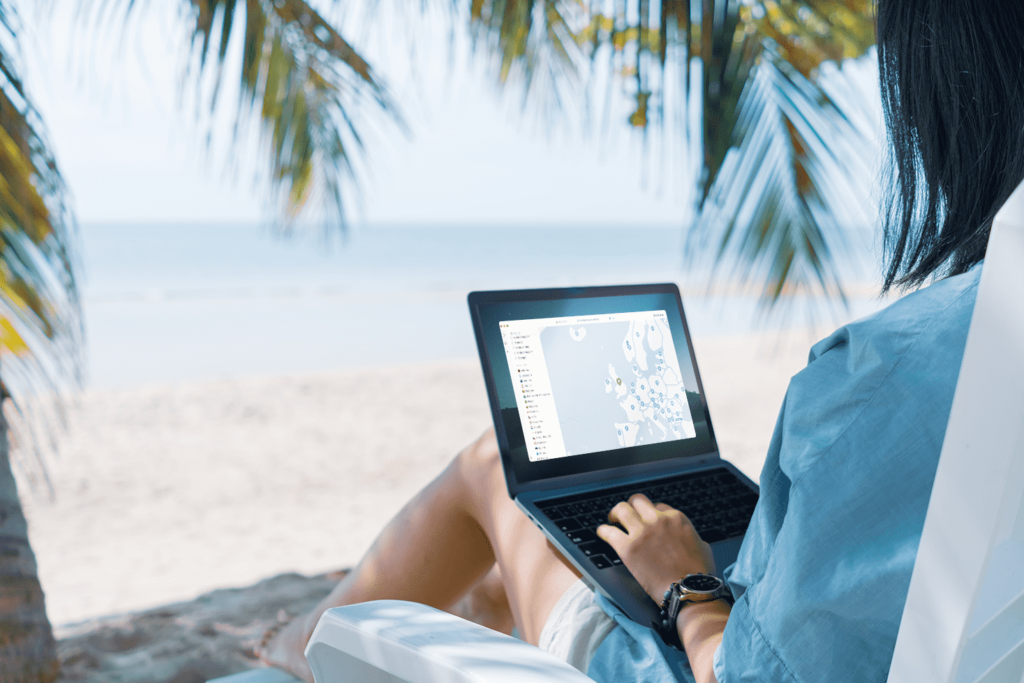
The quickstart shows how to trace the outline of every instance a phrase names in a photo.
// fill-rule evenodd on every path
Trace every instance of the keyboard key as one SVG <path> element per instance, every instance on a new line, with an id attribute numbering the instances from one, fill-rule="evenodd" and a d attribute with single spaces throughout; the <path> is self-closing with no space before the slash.
<path id="1" fill-rule="evenodd" d="M 603 555 L 595 555 L 590 557 L 591 562 L 599 569 L 603 569 L 608 568 L 612 566 L 612 562 Z"/>
<path id="2" fill-rule="evenodd" d="M 621 564 L 621 560 L 615 551 L 610 546 L 606 544 L 605 548 L 604 555 L 615 564 Z"/>
<path id="3" fill-rule="evenodd" d="M 608 553 L 614 553 L 610 546 L 603 541 L 599 540 L 593 542 L 583 543 L 578 546 L 579 550 L 588 556 L 600 555 L 604 555 Z"/>
<path id="4" fill-rule="evenodd" d="M 582 529 L 580 530 L 567 532 L 567 535 L 571 542 L 575 544 L 579 544 L 598 540 L 597 536 L 593 532 L 588 529 Z"/>
<path id="5" fill-rule="evenodd" d="M 575 518 L 569 517 L 570 518 L 561 519 L 556 522 L 556 526 L 563 532 L 568 532 L 583 528 L 582 526 Z"/>

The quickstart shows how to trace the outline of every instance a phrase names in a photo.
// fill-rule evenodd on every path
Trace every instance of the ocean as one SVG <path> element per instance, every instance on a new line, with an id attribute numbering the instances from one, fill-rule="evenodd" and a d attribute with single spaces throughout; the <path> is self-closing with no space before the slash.
<path id="1" fill-rule="evenodd" d="M 475 357 L 476 351 L 465 298 L 471 290 L 677 281 L 685 290 L 684 303 L 694 337 L 751 332 L 756 328 L 807 325 L 807 306 L 791 305 L 784 317 L 759 315 L 755 296 L 705 296 L 706 271 L 683 264 L 684 233 L 680 227 L 602 228 L 385 227 L 352 229 L 345 240 L 315 232 L 285 236 L 264 227 L 179 225 L 83 225 L 79 234 L 86 343 L 85 387 L 100 390 L 244 377 L 311 373 L 361 367 L 390 366 Z M 852 297 L 849 310 L 836 310 L 838 321 L 867 314 L 882 305 L 875 297 Z M 870 279 L 869 258 L 851 266 L 858 280 Z"/>

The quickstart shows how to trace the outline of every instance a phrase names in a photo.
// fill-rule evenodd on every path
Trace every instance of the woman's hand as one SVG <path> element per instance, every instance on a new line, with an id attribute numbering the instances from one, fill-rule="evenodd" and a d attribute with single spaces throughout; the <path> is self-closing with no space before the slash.
<path id="1" fill-rule="evenodd" d="M 635 494 L 626 502 L 618 503 L 608 514 L 610 522 L 620 524 L 625 531 L 609 524 L 597 528 L 597 535 L 611 546 L 621 558 L 624 564 L 656 603 L 660 604 L 670 585 L 689 574 L 700 573 L 713 574 L 715 568 L 710 546 L 702 541 L 687 517 L 681 512 L 661 503 L 654 505 L 644 494 Z"/>
<path id="2" fill-rule="evenodd" d="M 672 583 L 690 574 L 699 573 L 713 574 L 715 568 L 710 546 L 702 541 L 693 526 L 683 513 L 661 503 L 655 505 L 644 495 L 636 494 L 627 501 L 617 504 L 608 515 L 610 521 L 621 525 L 625 531 L 610 525 L 598 526 L 597 535 L 611 546 L 651 598 L 659 604 Z M 679 612 L 676 628 L 687 654 L 696 680 L 701 683 L 715 683 L 713 668 L 714 653 L 720 643 L 729 613 L 729 606 L 721 600 L 703 604 L 688 605 Z"/>

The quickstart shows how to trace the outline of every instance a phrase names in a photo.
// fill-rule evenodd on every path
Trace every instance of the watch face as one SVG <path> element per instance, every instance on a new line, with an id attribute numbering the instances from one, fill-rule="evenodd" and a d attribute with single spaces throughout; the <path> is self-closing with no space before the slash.
<path id="1" fill-rule="evenodd" d="M 711 592 L 716 590 L 722 586 L 723 582 L 716 577 L 708 575 L 697 574 L 688 576 L 681 581 L 681 586 L 690 591 L 701 592 Z"/>

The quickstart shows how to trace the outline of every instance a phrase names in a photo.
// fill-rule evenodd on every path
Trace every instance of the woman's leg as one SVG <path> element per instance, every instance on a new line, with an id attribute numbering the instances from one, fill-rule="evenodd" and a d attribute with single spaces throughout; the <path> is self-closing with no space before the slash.
<path id="1" fill-rule="evenodd" d="M 500 569 L 495 562 L 487 574 L 467 591 L 458 602 L 446 609 L 448 612 L 510 636 L 515 625 Z"/>
<path id="2" fill-rule="evenodd" d="M 509 498 L 493 432 L 489 431 L 458 455 L 445 471 L 416 496 L 390 521 L 364 558 L 314 610 L 285 628 L 259 655 L 268 663 L 295 671 L 312 680 L 301 653 L 323 611 L 331 607 L 380 599 L 409 600 L 447 609 L 483 578 L 496 563 L 512 615 L 522 637 L 533 644 L 538 642 L 541 630 L 557 600 L 579 576 Z"/>

